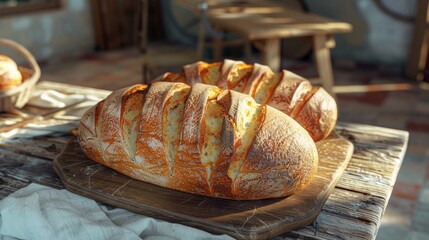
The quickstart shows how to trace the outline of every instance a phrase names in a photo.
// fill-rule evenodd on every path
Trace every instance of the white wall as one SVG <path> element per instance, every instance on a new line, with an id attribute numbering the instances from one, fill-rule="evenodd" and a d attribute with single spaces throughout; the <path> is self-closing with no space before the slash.
<path id="1" fill-rule="evenodd" d="M 61 9 L 57 9 L 25 14 L 26 15 L 16 15 L 0 17 L 0 38 L 6 38 L 18 42 L 24 46 L 40 61 L 54 62 L 58 60 L 81 55 L 94 50 L 95 42 L 92 20 L 89 1 L 85 0 L 63 1 L 63 5 Z M 0 53 L 7 53 L 13 57 L 18 58 L 19 54 L 13 53 L 1 46 Z"/>

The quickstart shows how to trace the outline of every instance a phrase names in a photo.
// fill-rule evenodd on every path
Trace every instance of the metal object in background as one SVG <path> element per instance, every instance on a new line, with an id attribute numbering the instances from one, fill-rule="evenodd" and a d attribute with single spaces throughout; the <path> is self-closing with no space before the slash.
<path id="1" fill-rule="evenodd" d="M 418 0 L 374 0 L 374 2 L 381 11 L 397 20 L 398 20 L 411 23 L 415 21 L 416 15 L 416 9 Z"/>

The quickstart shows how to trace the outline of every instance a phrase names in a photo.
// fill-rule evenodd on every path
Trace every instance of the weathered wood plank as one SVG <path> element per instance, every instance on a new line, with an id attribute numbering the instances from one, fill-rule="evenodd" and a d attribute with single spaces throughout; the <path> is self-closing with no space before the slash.
<path id="1" fill-rule="evenodd" d="M 18 190 L 27 186 L 30 182 L 27 180 L 16 179 L 8 175 L 4 175 L 4 173 L 0 172 L 0 199 L 2 199 L 12 193 Z"/>
<path id="2" fill-rule="evenodd" d="M 371 195 L 354 192 L 339 188 L 335 188 L 333 192 L 323 208 L 324 211 L 339 215 L 343 215 L 348 216 L 366 221 L 379 222 L 384 211 L 383 206 L 386 202 L 386 199 Z"/>
<path id="3" fill-rule="evenodd" d="M 73 135 L 69 134 L 60 133 L 55 135 L 49 136 L 39 136 L 27 138 L 18 138 L 8 139 L 0 143 L 0 148 L 8 149 L 12 149 L 17 152 L 27 155 L 53 160 L 57 154 L 59 154 L 67 141 L 67 140 Z"/>
<path id="4" fill-rule="evenodd" d="M 5 197 L 3 194 L 8 194 L 12 191 L 25 186 L 30 183 L 33 182 L 39 183 L 50 187 L 61 188 L 63 187 L 57 176 L 54 174 L 51 161 L 23 154 L 20 152 L 16 152 L 10 149 L 0 148 L 0 198 L 1 199 Z"/>
<path id="5" fill-rule="evenodd" d="M 290 237 L 308 239 L 375 239 L 376 235 L 384 208 L 383 199 L 369 195 L 353 196 L 338 196 L 333 195 L 337 189 L 336 189 L 330 197 L 324 207 L 323 210 L 312 224 L 294 231 L 283 236 L 286 237 Z M 284 239 L 282 235 L 277 239 Z"/>
<path id="6" fill-rule="evenodd" d="M 342 216 L 322 211 L 317 218 L 312 224 L 298 230 L 292 232 L 286 235 L 290 237 L 308 239 L 375 239 L 375 237 L 378 227 L 375 223 L 371 222 L 363 221 L 354 218 Z"/>
<path id="7" fill-rule="evenodd" d="M 355 152 L 345 172 L 337 185 L 337 187 L 389 199 L 397 175 L 405 153 L 408 137 L 408 133 L 403 131 L 355 124 L 350 127 L 350 124 L 340 124 L 336 127 L 341 135 L 345 136 L 354 143 L 355 148 Z"/>

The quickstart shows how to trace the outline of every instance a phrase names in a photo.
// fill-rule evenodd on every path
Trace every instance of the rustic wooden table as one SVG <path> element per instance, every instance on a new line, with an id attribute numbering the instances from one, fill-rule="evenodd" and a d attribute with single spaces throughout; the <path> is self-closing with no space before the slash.
<path id="1" fill-rule="evenodd" d="M 346 169 L 316 220 L 312 224 L 280 236 L 279 239 L 375 239 L 382 217 L 390 196 L 407 147 L 408 133 L 403 131 L 365 125 L 345 123 L 338 123 L 335 129 L 337 133 L 354 143 L 354 153 Z M 63 184 L 55 174 L 52 167 L 52 159 L 56 156 L 71 137 L 71 133 L 56 130 L 55 125 L 76 124 L 78 122 L 62 119 L 53 119 L 43 122 L 43 127 L 47 124 L 54 128 L 45 128 L 45 132 L 36 136 L 22 136 L 16 135 L 9 137 L 3 133 L 0 143 L 0 199 L 19 189 L 24 187 L 33 182 L 60 189 L 64 188 Z M 38 84 L 38 89 L 51 89 L 73 93 L 86 94 L 103 98 L 109 93 L 108 91 L 49 82 L 42 82 Z M 0 126 L 15 118 L 11 115 L 0 114 Z M 27 127 L 37 129 L 37 124 Z"/>

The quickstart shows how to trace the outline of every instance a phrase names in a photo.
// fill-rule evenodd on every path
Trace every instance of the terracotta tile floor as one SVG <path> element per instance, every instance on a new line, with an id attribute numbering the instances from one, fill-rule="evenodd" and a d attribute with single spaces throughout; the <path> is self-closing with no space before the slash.
<path id="1" fill-rule="evenodd" d="M 368 124 L 410 131 L 408 150 L 406 154 L 380 228 L 377 239 L 381 240 L 412 239 L 426 239 L 429 234 L 429 97 L 429 91 L 421 90 L 411 81 L 401 78 L 400 69 L 384 67 L 361 66 L 337 61 L 334 65 L 334 69 L 336 85 L 351 85 L 397 83 L 405 82 L 411 84 L 412 89 L 403 91 L 388 91 L 349 93 L 338 94 L 339 111 L 339 121 Z M 59 63 L 42 65 L 42 80 L 56 81 L 112 90 L 138 83 L 141 81 L 140 55 L 135 50 L 122 50 L 114 52 L 91 54 L 76 60 L 70 60 Z M 307 77 L 315 73 L 308 63 L 289 62 L 284 65 L 290 70 Z"/>

